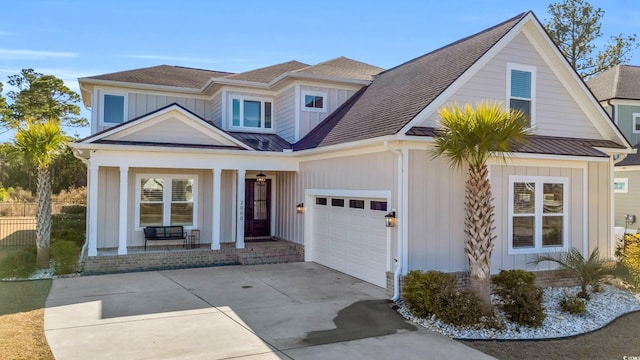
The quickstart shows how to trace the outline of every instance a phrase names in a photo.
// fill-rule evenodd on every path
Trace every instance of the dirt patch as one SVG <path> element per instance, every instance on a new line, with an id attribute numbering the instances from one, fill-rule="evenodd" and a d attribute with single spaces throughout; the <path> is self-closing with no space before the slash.
<path id="1" fill-rule="evenodd" d="M 591 333 L 565 339 L 551 340 L 488 341 L 459 341 L 466 345 L 502 360 L 516 359 L 520 360 L 529 359 L 619 359 L 640 358 L 640 319 L 640 311 L 622 316 L 604 328 Z"/>

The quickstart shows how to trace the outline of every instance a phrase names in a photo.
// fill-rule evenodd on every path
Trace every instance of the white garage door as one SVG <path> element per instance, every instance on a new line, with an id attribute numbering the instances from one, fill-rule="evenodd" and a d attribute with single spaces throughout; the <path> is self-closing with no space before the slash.
<path id="1" fill-rule="evenodd" d="M 319 197 L 314 198 L 313 219 L 312 260 L 316 262 L 382 287 L 386 287 L 387 233 L 384 221 L 387 205 L 385 200 L 342 197 Z"/>

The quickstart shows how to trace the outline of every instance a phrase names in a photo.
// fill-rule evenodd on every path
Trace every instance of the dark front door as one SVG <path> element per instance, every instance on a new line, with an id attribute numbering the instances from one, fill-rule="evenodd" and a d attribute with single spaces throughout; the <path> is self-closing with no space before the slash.
<path id="1" fill-rule="evenodd" d="M 247 179 L 245 182 L 245 202 L 246 206 L 245 221 L 245 237 L 251 237 L 270 236 L 271 184 L 271 180 L 267 178 L 265 182 L 259 182 L 254 179 Z"/>

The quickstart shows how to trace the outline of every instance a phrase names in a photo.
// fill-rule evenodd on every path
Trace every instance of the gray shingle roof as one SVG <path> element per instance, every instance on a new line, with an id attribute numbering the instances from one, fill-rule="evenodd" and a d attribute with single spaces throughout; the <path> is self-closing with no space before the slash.
<path id="1" fill-rule="evenodd" d="M 299 150 L 325 146 L 395 134 L 435 99 L 529 13 L 522 13 L 511 19 L 471 36 L 458 41 L 381 73 L 374 80 L 362 93 L 358 93 L 357 101 L 350 100 L 342 108 L 329 116 L 314 130 L 294 145 L 294 149 Z"/>
<path id="2" fill-rule="evenodd" d="M 116 81 L 132 83 L 147 84 L 188 88 L 200 89 L 213 77 L 223 77 L 233 74 L 228 72 L 213 71 L 175 66 L 163 65 L 153 67 L 143 68 L 87 77 L 79 79 L 90 79 Z"/>
<path id="3" fill-rule="evenodd" d="M 230 79 L 246 81 L 268 83 L 285 72 L 295 71 L 309 66 L 310 65 L 293 60 L 291 61 L 265 67 L 236 74 L 224 77 Z"/>
<path id="4" fill-rule="evenodd" d="M 622 65 L 618 65 L 610 69 L 589 79 L 586 83 L 599 101 L 605 101 L 611 99 L 627 99 L 640 100 L 640 66 Z"/>
<path id="5" fill-rule="evenodd" d="M 557 155 L 578 156 L 601 157 L 608 157 L 607 154 L 596 149 L 597 148 L 608 148 L 623 149 L 626 147 L 611 140 L 598 140 L 578 138 L 558 137 L 530 135 L 526 143 L 517 145 L 513 147 L 513 152 Z M 437 129 L 432 127 L 413 127 L 407 133 L 408 136 L 422 136 L 433 137 L 437 136 Z"/>
<path id="6" fill-rule="evenodd" d="M 297 73 L 309 74 L 313 75 L 328 76 L 340 78 L 352 79 L 369 81 L 373 80 L 374 76 L 385 70 L 384 69 L 341 56 L 337 58 L 328 61 L 294 71 Z"/>
<path id="7" fill-rule="evenodd" d="M 621 161 L 614 166 L 627 166 L 640 165 L 640 143 L 639 143 L 632 147 L 638 151 L 634 154 L 629 154 Z"/>

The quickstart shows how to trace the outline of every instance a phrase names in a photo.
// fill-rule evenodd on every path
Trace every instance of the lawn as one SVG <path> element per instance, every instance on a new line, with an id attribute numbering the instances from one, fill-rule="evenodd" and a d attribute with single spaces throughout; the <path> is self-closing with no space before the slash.
<path id="1" fill-rule="evenodd" d="M 45 280 L 0 282 L 0 335 L 0 359 L 11 360 L 16 359 L 54 359 L 53 355 L 50 350 L 44 334 L 44 306 L 51 284 L 51 279 Z"/>

